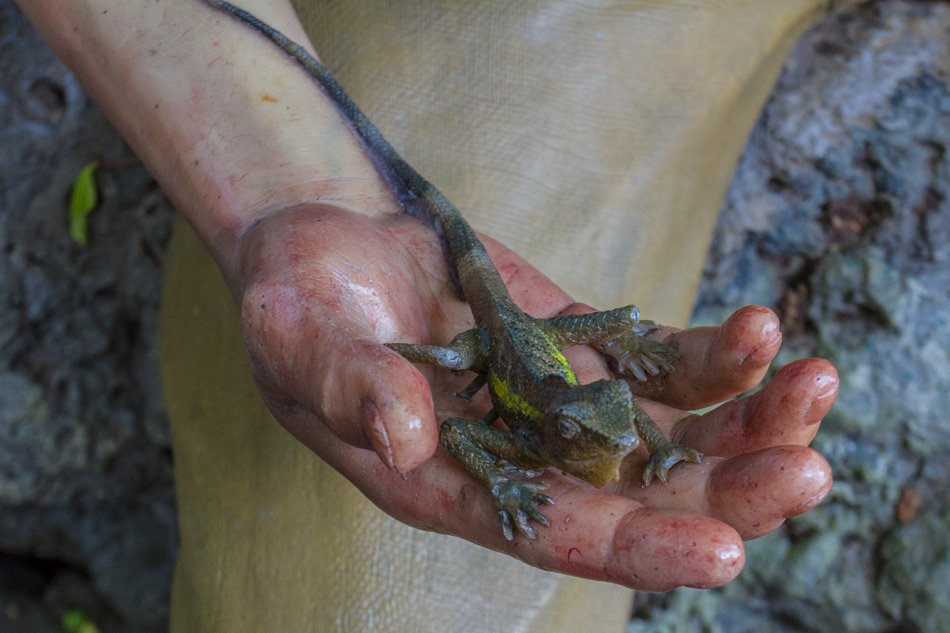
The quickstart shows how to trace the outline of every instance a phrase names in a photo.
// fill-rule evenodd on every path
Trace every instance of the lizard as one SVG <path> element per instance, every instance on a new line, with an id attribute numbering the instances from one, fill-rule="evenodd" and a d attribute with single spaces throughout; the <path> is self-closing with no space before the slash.
<path id="1" fill-rule="evenodd" d="M 506 540 L 513 540 L 516 530 L 532 540 L 538 536 L 533 523 L 550 526 L 541 506 L 555 503 L 544 491 L 549 485 L 537 478 L 550 466 L 600 487 L 620 478 L 620 462 L 643 440 L 651 455 L 642 475 L 646 485 L 655 477 L 666 482 L 670 468 L 681 462 L 700 462 L 702 453 L 671 442 L 636 401 L 625 379 L 606 379 L 582 385 L 560 349 L 574 344 L 591 344 L 609 357 L 617 373 L 640 381 L 672 370 L 677 350 L 647 336 L 658 327 L 653 322 L 640 320 L 639 309 L 633 305 L 606 311 L 545 318 L 533 318 L 516 305 L 477 234 L 447 197 L 408 164 L 345 92 L 327 69 L 308 51 L 250 13 L 224 0 L 203 0 L 207 4 L 245 23 L 282 49 L 330 97 L 373 158 L 375 166 L 393 189 L 404 210 L 427 224 L 438 234 L 452 284 L 471 309 L 475 327 L 459 334 L 446 345 L 387 343 L 388 347 L 413 363 L 425 363 L 455 371 L 471 370 L 476 378 L 456 396 L 468 400 L 487 385 L 492 407 L 479 421 L 451 417 L 440 424 L 440 444 L 491 491 Z M 501 417 L 504 429 L 495 423 Z"/>

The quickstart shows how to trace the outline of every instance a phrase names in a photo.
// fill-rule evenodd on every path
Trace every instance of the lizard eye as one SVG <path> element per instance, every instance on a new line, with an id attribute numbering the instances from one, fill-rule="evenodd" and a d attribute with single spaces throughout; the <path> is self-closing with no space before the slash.
<path id="1" fill-rule="evenodd" d="M 560 418 L 558 421 L 558 430 L 561 436 L 566 439 L 570 439 L 576 436 L 580 431 L 579 425 L 574 421 L 568 418 Z"/>

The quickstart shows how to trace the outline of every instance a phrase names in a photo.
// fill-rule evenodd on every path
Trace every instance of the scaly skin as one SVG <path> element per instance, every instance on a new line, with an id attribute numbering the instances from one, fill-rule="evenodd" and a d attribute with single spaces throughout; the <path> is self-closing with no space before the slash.
<path id="1" fill-rule="evenodd" d="M 635 403 L 629 386 L 624 380 L 603 380 L 581 386 L 560 349 L 565 345 L 591 343 L 613 359 L 619 372 L 639 380 L 671 370 L 676 351 L 644 336 L 652 324 L 641 322 L 635 305 L 591 314 L 535 319 L 516 306 L 474 230 L 445 196 L 405 162 L 323 67 L 306 50 L 245 11 L 220 0 L 204 0 L 208 4 L 231 15 L 265 35 L 303 67 L 337 104 L 373 156 L 383 176 L 395 191 L 406 212 L 430 224 L 440 237 L 452 280 L 472 310 L 475 326 L 444 346 L 393 343 L 388 346 L 411 361 L 476 372 L 476 379 L 458 395 L 466 400 L 487 384 L 493 407 L 480 422 L 449 418 L 441 426 L 440 441 L 472 474 L 489 488 L 496 502 L 505 537 L 513 540 L 515 528 L 530 538 L 537 536 L 531 521 L 549 525 L 539 506 L 554 502 L 542 492 L 546 484 L 534 480 L 543 468 L 553 466 L 600 487 L 619 478 L 620 461 L 643 439 L 652 456 L 642 475 L 646 484 L 655 476 L 665 482 L 670 468 L 680 461 L 699 462 L 701 453 L 669 442 L 648 415 Z M 500 415 L 508 430 L 490 426 Z"/>

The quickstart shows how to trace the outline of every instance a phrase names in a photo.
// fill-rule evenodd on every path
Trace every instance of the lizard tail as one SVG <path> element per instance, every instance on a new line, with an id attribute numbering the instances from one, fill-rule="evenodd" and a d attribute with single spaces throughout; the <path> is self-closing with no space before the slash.
<path id="1" fill-rule="evenodd" d="M 204 0 L 207 4 L 232 16 L 248 25 L 273 42 L 302 67 L 342 111 L 346 120 L 352 125 L 358 136 L 369 149 L 378 169 L 392 187 L 394 178 L 398 187 L 393 187 L 405 211 L 430 226 L 440 238 L 448 262 L 457 262 L 463 254 L 473 249 L 483 249 L 473 230 L 455 206 L 433 185 L 404 160 L 319 61 L 304 48 L 252 14 L 224 0 Z M 449 265 L 450 278 L 461 295 L 461 287 L 455 266 Z"/>

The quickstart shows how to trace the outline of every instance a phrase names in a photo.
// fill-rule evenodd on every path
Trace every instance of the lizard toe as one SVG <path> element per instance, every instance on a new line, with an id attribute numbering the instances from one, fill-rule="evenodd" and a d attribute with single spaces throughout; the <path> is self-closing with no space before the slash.
<path id="1" fill-rule="evenodd" d="M 649 485 L 655 477 L 665 484 L 668 480 L 669 472 L 676 464 L 683 462 L 700 463 L 703 457 L 702 453 L 694 449 L 675 444 L 670 444 L 655 451 L 652 455 L 643 473 L 643 481 L 645 485 Z"/>

